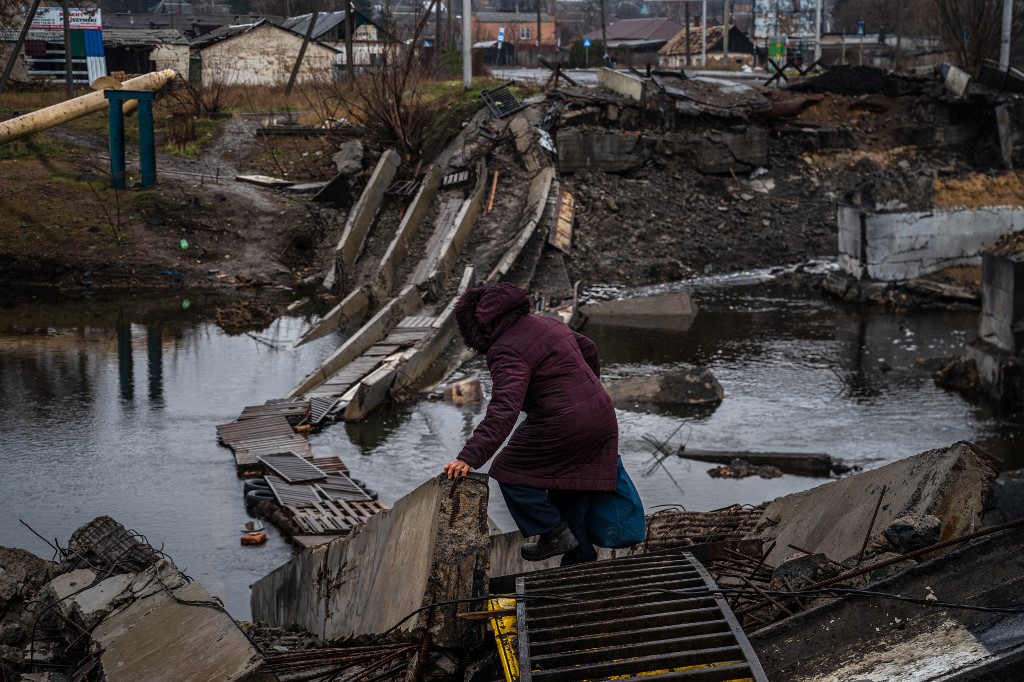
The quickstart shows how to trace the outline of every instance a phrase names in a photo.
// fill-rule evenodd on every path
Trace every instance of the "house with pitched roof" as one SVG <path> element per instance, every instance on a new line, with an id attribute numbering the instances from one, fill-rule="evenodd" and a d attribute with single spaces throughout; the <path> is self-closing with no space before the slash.
<path id="1" fill-rule="evenodd" d="M 658 51 L 684 27 L 680 24 L 665 17 L 620 20 L 607 25 L 604 31 L 598 29 L 584 35 L 583 39 L 589 39 L 593 42 L 600 41 L 606 36 L 606 47 L 611 57 L 621 66 L 643 65 L 649 63 L 658 65 Z"/>

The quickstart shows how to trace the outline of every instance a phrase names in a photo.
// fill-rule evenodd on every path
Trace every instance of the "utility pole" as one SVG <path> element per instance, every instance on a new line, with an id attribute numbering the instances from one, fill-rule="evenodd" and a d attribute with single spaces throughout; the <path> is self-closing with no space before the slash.
<path id="1" fill-rule="evenodd" d="M 701 64 L 702 68 L 706 68 L 707 64 L 707 0 L 702 0 L 702 19 L 701 42 Z"/>
<path id="2" fill-rule="evenodd" d="M 604 53 L 602 63 L 607 66 L 608 48 L 606 30 L 605 0 L 601 0 L 600 3 L 601 28 L 602 34 L 602 40 Z"/>
<path id="3" fill-rule="evenodd" d="M 285 96 L 290 95 L 297 78 L 308 44 L 311 39 L 319 12 L 315 9 L 311 16 L 305 35 L 285 89 Z"/>
<path id="4" fill-rule="evenodd" d="M 723 35 L 722 39 L 723 43 L 723 67 L 727 69 L 730 68 L 729 63 L 729 37 L 731 25 L 731 0 L 724 0 L 723 5 Z"/>
<path id="5" fill-rule="evenodd" d="M 73 72 L 70 24 L 69 0 L 62 0 L 63 29 L 63 33 L 65 52 L 65 88 L 67 100 L 74 98 L 75 89 Z"/>
<path id="6" fill-rule="evenodd" d="M 684 7 L 685 17 L 685 32 L 686 54 L 686 65 L 691 67 L 691 53 L 690 30 L 690 11 L 689 2 L 686 2 Z"/>
<path id="7" fill-rule="evenodd" d="M 539 64 L 541 43 L 541 32 L 542 28 L 541 13 L 541 0 L 536 0 L 536 43 L 538 64 Z"/>
<path id="8" fill-rule="evenodd" d="M 1005 69 L 1009 67 L 1010 63 L 1011 31 L 1013 8 L 1013 0 L 1004 0 L 1002 22 L 1002 34 L 1000 54 L 1000 65 Z"/>
<path id="9" fill-rule="evenodd" d="M 815 0 L 815 35 L 814 62 L 817 63 L 821 58 L 821 34 L 822 12 L 822 0 Z M 898 7 L 902 2 L 902 0 L 895 0 Z"/>
<path id="10" fill-rule="evenodd" d="M 471 40 L 471 0 L 462 0 L 462 45 L 463 67 L 463 85 L 465 90 L 470 90 L 472 87 L 472 63 Z"/>
<path id="11" fill-rule="evenodd" d="M 346 64 L 347 78 L 349 83 L 353 83 L 355 76 L 354 66 L 353 47 L 354 19 L 351 0 L 343 0 L 345 3 L 345 13 L 344 17 L 345 25 L 345 44 Z"/>

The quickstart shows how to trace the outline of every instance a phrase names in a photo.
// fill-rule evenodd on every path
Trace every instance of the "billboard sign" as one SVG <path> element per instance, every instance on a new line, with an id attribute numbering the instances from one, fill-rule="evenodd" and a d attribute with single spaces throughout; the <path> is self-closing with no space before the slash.
<path id="1" fill-rule="evenodd" d="M 101 10 L 97 8 L 69 8 L 69 18 L 70 28 L 74 30 L 96 30 L 101 29 Z M 35 30 L 63 30 L 63 11 L 61 7 L 39 7 L 30 27 Z"/>

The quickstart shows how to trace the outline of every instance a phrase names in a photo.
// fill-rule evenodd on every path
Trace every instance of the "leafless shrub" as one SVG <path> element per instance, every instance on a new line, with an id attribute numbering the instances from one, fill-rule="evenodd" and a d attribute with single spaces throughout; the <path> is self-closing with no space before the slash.
<path id="1" fill-rule="evenodd" d="M 976 69 L 982 58 L 994 59 L 998 57 L 1001 39 L 1002 15 L 1004 0 L 933 0 L 934 7 L 933 20 L 936 32 L 941 35 L 948 50 L 952 53 L 957 64 L 969 70 Z M 1018 36 L 1024 23 L 1024 3 L 1017 1 L 1014 6 L 1012 34 Z"/>

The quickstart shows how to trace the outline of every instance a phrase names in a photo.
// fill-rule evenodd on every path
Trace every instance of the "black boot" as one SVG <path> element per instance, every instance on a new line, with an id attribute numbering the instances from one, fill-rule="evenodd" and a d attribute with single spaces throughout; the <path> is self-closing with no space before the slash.
<path id="1" fill-rule="evenodd" d="M 541 561 L 554 556 L 564 554 L 574 549 L 580 544 L 569 528 L 567 523 L 563 522 L 551 532 L 540 536 L 539 541 L 535 543 L 524 543 L 521 547 L 521 556 L 527 561 Z"/>

